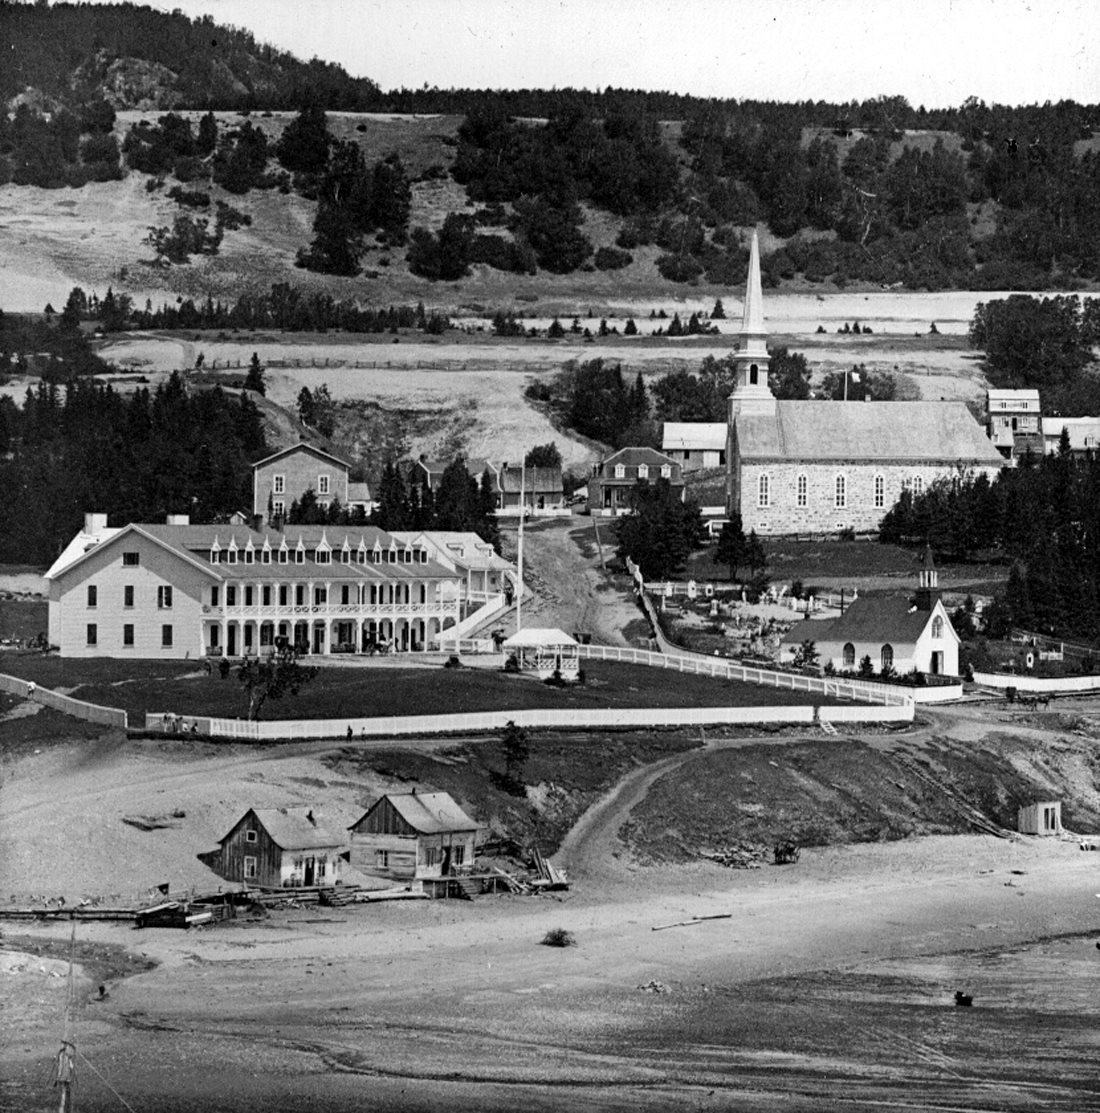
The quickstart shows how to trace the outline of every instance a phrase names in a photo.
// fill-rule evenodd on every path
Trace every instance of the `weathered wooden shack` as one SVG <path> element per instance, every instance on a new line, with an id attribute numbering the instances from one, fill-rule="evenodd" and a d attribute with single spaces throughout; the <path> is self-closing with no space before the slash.
<path id="1" fill-rule="evenodd" d="M 380 797 L 350 828 L 350 864 L 365 873 L 404 880 L 444 877 L 469 868 L 474 859 L 478 824 L 465 813 L 447 792 L 391 794 Z"/>
<path id="2" fill-rule="evenodd" d="M 338 884 L 341 864 L 340 853 L 347 841 L 318 825 L 312 809 L 303 808 L 249 809 L 220 841 L 220 860 L 216 868 L 222 877 L 251 886 L 269 888 L 332 886 Z"/>
<path id="3" fill-rule="evenodd" d="M 1061 804 L 1056 801 L 1043 801 L 1023 806 L 1018 809 L 1018 829 L 1020 833 L 1044 836 L 1056 836 L 1062 833 Z"/>

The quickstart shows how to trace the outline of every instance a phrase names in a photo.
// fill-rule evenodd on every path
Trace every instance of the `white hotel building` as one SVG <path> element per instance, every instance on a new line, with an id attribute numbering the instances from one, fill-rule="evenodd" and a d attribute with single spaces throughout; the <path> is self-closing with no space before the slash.
<path id="1" fill-rule="evenodd" d="M 377 527 L 311 526 L 254 529 L 241 525 L 190 525 L 186 516 L 171 516 L 167 524 L 132 524 L 119 528 L 107 528 L 105 515 L 86 515 L 85 526 L 47 573 L 49 585 L 49 641 L 65 657 L 121 657 L 169 659 L 256 654 L 269 650 L 281 636 L 311 654 L 373 652 L 378 645 L 398 651 L 427 651 L 461 616 L 464 575 L 432 558 L 426 544 L 398 540 Z"/>

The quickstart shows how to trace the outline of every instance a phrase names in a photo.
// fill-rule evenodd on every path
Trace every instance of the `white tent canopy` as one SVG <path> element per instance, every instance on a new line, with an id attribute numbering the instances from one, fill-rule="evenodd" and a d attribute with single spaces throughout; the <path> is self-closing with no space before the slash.
<path id="1" fill-rule="evenodd" d="M 542 628 L 532 627 L 519 631 L 504 641 L 503 645 L 505 649 L 528 648 L 552 648 L 567 646 L 575 646 L 579 644 L 572 636 L 557 628 Z"/>

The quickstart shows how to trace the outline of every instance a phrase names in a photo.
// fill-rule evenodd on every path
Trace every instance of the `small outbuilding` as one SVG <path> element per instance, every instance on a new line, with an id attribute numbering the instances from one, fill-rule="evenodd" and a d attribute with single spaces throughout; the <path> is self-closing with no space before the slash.
<path id="1" fill-rule="evenodd" d="M 542 628 L 532 627 L 518 631 L 503 642 L 503 651 L 514 658 L 520 672 L 535 672 L 540 679 L 547 679 L 558 672 L 563 680 L 576 681 L 579 674 L 579 653 L 578 642 L 568 634 L 557 628 Z"/>
<path id="2" fill-rule="evenodd" d="M 335 886 L 340 880 L 341 854 L 347 840 L 326 830 L 318 824 L 312 808 L 249 809 L 220 841 L 220 859 L 213 864 L 217 872 L 227 880 L 264 888 L 316 887 Z"/>
<path id="3" fill-rule="evenodd" d="M 1044 801 L 1022 806 L 1018 810 L 1018 833 L 1042 836 L 1056 836 L 1062 834 L 1061 809 L 1061 802 Z"/>
<path id="4" fill-rule="evenodd" d="M 349 829 L 351 851 L 349 864 L 364 873 L 403 880 L 445 877 L 468 868 L 474 860 L 478 825 L 446 792 L 421 793 L 415 792 L 405 794 L 386 794 L 371 805 Z"/>

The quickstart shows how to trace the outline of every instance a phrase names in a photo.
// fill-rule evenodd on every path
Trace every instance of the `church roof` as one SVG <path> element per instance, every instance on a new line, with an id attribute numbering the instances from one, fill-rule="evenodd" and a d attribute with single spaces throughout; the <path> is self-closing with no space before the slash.
<path id="1" fill-rule="evenodd" d="M 754 229 L 750 251 L 750 257 L 746 283 L 746 294 L 743 310 L 742 333 L 749 335 L 759 335 L 765 332 L 763 312 L 763 301 L 760 270 L 760 254 L 758 234 Z"/>
<path id="2" fill-rule="evenodd" d="M 888 643 L 895 645 L 915 644 L 932 617 L 933 611 L 917 610 L 909 596 L 862 596 L 854 600 L 839 617 L 832 619 L 805 620 L 796 624 L 782 638 L 783 644 L 799 644 L 807 639 L 817 642 Z"/>
<path id="3" fill-rule="evenodd" d="M 846 403 L 820 400 L 776 401 L 774 414 L 742 413 L 736 417 L 737 450 L 742 460 L 877 461 L 945 462 L 1003 466 L 1004 461 L 962 401 L 874 402 Z"/>

